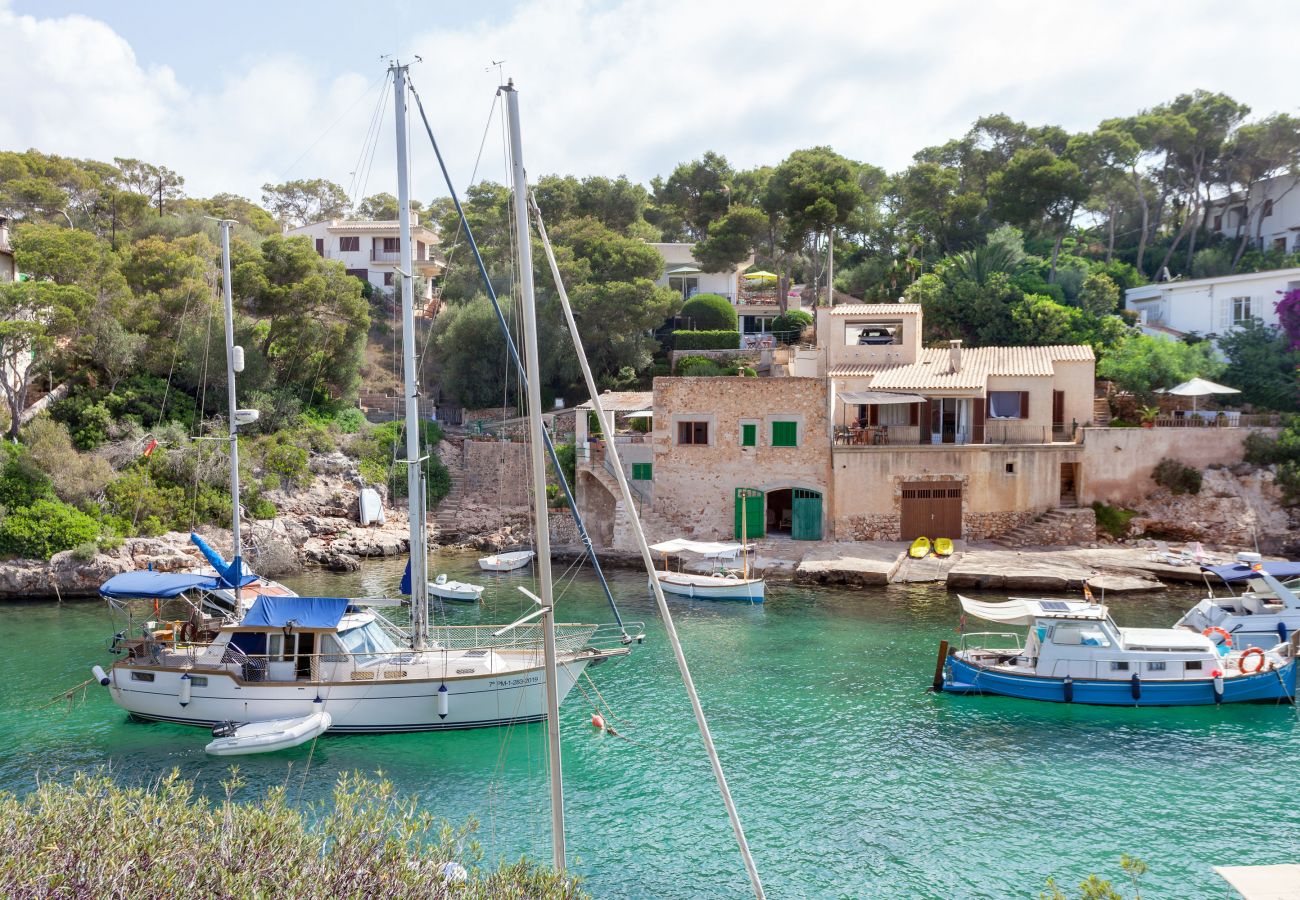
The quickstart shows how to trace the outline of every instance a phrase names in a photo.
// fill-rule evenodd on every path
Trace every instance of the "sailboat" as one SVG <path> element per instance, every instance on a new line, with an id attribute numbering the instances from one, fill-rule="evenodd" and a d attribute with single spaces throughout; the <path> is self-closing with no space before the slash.
<path id="1" fill-rule="evenodd" d="M 537 559 L 541 597 L 528 593 L 537 607 L 504 626 L 429 626 L 428 576 L 411 578 L 410 629 L 401 628 L 369 605 L 345 598 L 258 595 L 242 618 L 226 620 L 215 632 L 189 641 L 165 640 L 151 630 L 118 638 L 117 648 L 123 655 L 107 672 L 94 672 L 116 703 L 136 717 L 218 728 L 221 737 L 238 739 L 241 724 L 277 722 L 274 732 L 312 735 L 328 712 L 328 732 L 406 732 L 484 727 L 547 720 L 558 743 L 558 705 L 588 667 L 628 654 L 631 641 L 641 635 L 640 623 L 609 626 L 555 623 L 551 581 L 536 328 L 525 205 L 520 201 L 516 224 L 524 305 L 524 324 Z M 407 67 L 393 64 L 401 258 L 406 444 L 412 573 L 428 573 L 418 406 L 407 146 Z M 227 340 L 233 342 L 228 240 L 223 240 Z M 517 140 L 513 144 L 519 197 L 527 194 Z M 234 571 L 239 572 L 239 533 L 236 522 Z M 249 744 L 266 729 L 249 728 Z"/>

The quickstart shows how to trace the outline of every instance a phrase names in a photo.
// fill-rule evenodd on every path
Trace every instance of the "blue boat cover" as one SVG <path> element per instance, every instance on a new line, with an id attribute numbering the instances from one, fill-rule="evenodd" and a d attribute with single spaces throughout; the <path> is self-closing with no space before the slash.
<path id="1" fill-rule="evenodd" d="M 223 581 L 226 587 L 234 587 L 235 579 L 242 574 L 243 567 L 242 558 L 237 556 L 229 563 L 203 539 L 195 533 L 191 533 L 190 537 L 191 541 L 199 550 Z"/>
<path id="2" fill-rule="evenodd" d="M 261 627 L 282 628 L 292 621 L 296 627 L 311 629 L 335 629 L 349 606 L 349 600 L 342 598 L 282 596 L 260 595 L 240 623 L 241 627 Z"/>
<path id="3" fill-rule="evenodd" d="M 1203 570 L 1214 574 L 1226 582 L 1244 580 L 1256 574 L 1254 568 L 1245 564 L 1238 563 L 1229 565 L 1215 566 L 1202 566 Z M 1276 578 L 1281 579 L 1300 576 L 1300 562 L 1288 561 L 1267 561 L 1259 564 L 1262 570 Z"/>
<path id="4" fill-rule="evenodd" d="M 170 573 L 150 571 L 132 571 L 117 575 L 105 582 L 100 588 L 101 595 L 116 599 L 143 598 L 172 598 L 188 590 L 199 588 L 209 590 L 216 590 L 231 587 L 223 580 L 214 576 L 183 573 Z M 246 576 L 241 583 L 246 584 L 256 580 L 255 576 Z"/>
<path id="5" fill-rule="evenodd" d="M 411 562 L 408 560 L 406 567 L 399 586 L 399 593 L 403 595 L 409 595 L 412 593 L 411 570 Z"/>

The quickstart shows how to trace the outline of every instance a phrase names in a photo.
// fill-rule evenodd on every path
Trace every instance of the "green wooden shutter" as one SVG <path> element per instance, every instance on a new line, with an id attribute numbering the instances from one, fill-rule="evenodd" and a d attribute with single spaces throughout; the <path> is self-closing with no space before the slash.
<path id="1" fill-rule="evenodd" d="M 632 479 L 639 481 L 648 481 L 652 480 L 652 463 L 632 463 Z"/>
<path id="2" fill-rule="evenodd" d="M 756 446 L 757 439 L 756 438 L 757 425 L 753 423 L 741 424 L 741 447 L 751 447 Z"/>
<path id="3" fill-rule="evenodd" d="M 797 423 L 789 421 L 774 421 L 772 425 L 772 447 L 797 447 Z"/>

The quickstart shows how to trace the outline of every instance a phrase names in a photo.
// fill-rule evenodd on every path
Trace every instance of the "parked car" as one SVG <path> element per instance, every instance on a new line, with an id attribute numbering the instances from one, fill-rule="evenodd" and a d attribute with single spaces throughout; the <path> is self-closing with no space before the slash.
<path id="1" fill-rule="evenodd" d="M 859 333 L 857 344 L 862 345 L 887 345 L 895 342 L 895 329 L 887 326 L 869 326 L 862 329 Z"/>

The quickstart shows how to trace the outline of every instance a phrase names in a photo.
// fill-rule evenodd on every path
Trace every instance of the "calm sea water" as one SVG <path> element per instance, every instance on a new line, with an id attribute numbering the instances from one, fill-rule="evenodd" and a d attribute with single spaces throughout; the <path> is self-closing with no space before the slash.
<path id="1" fill-rule="evenodd" d="M 1210 865 L 1285 862 L 1300 856 L 1300 818 L 1292 795 L 1300 729 L 1292 707 L 1250 706 L 1180 710 L 1103 709 L 928 693 L 938 640 L 954 635 L 957 599 L 940 589 L 817 590 L 774 586 L 765 607 L 674 602 L 676 620 L 766 887 L 775 897 L 1033 897 L 1049 874 L 1070 885 L 1092 872 L 1117 874 L 1120 853 L 1139 855 L 1151 866 L 1145 897 L 1226 897 Z M 586 699 L 575 690 L 562 712 L 569 848 L 597 897 L 743 897 L 749 887 L 643 576 L 617 572 L 613 580 L 626 618 L 647 620 L 649 639 L 628 659 L 598 667 L 592 674 L 633 743 L 592 731 Z M 118 625 L 101 603 L 4 605 L 0 616 L 0 787 L 25 792 L 37 776 L 107 765 L 122 780 L 139 782 L 175 767 L 216 793 L 230 763 L 204 755 L 205 731 L 177 726 L 130 722 L 99 688 L 74 707 L 38 708 L 53 695 L 87 677 L 90 664 L 107 662 L 103 639 Z M 322 737 L 309 764 L 307 748 L 238 761 L 250 792 L 289 780 L 306 800 L 325 797 L 339 771 L 380 772 L 453 822 L 475 816 L 489 856 L 550 858 L 544 728 L 535 726 L 440 734 Z M 387 560 L 350 575 L 310 574 L 288 581 L 301 593 L 391 594 L 404 563 Z M 507 621 L 525 607 L 515 587 L 530 577 L 490 576 L 483 608 L 449 607 L 447 622 Z M 1122 625 L 1167 625 L 1192 599 L 1186 593 L 1112 604 Z M 585 572 L 564 587 L 562 620 L 608 621 L 602 596 Z M 471 557 L 435 557 L 434 569 L 479 579 Z"/>

